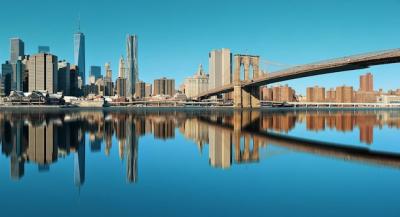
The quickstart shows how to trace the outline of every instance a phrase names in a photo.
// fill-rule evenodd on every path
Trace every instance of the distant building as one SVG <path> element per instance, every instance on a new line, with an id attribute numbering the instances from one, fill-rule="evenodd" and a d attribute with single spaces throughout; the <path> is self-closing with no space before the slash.
<path id="1" fill-rule="evenodd" d="M 122 78 L 126 78 L 125 73 L 126 69 L 125 71 L 125 62 L 123 56 L 121 56 L 119 61 L 118 76 L 118 77 Z"/>
<path id="2" fill-rule="evenodd" d="M 349 86 L 341 86 L 336 88 L 336 102 L 341 103 L 349 103 L 353 102 L 353 87 Z"/>
<path id="3" fill-rule="evenodd" d="M 145 83 L 142 81 L 140 81 L 136 83 L 135 90 L 136 91 L 135 94 L 135 98 L 141 99 L 145 97 Z"/>
<path id="4" fill-rule="evenodd" d="M 153 85 L 154 90 L 153 95 L 163 95 L 174 96 L 175 92 L 175 80 L 173 79 L 168 79 L 164 77 L 164 78 L 154 80 L 154 87 Z"/>
<path id="5" fill-rule="evenodd" d="M 366 73 L 368 74 L 362 75 L 360 77 L 360 91 L 369 92 L 373 92 L 373 75 L 370 73 Z"/>
<path id="6" fill-rule="evenodd" d="M 332 88 L 326 91 L 326 102 L 336 102 L 336 90 Z"/>
<path id="7" fill-rule="evenodd" d="M 127 49 L 126 64 L 125 70 L 127 81 L 127 97 L 132 97 L 135 93 L 135 87 L 136 81 L 137 83 L 139 79 L 138 68 L 138 40 L 137 35 L 128 35 L 127 38 L 126 45 Z"/>
<path id="8" fill-rule="evenodd" d="M 199 67 L 197 71 L 194 76 L 190 77 L 185 79 L 185 94 L 188 98 L 192 98 L 197 96 L 202 93 L 207 91 L 208 89 L 209 83 L 209 79 L 208 75 L 205 74 L 203 70 L 202 65 L 199 65 Z"/>
<path id="9" fill-rule="evenodd" d="M 283 86 L 278 86 L 272 87 L 272 101 L 281 102 L 291 102 L 295 101 L 295 92 L 292 88 L 287 85 Z"/>
<path id="10" fill-rule="evenodd" d="M 313 86 L 315 87 L 308 87 L 306 91 L 306 95 L 308 103 L 309 102 L 325 102 L 325 88 L 323 87 Z"/>
<path id="11" fill-rule="evenodd" d="M 231 84 L 232 82 L 232 55 L 229 49 L 224 48 L 220 50 L 212 50 L 209 54 L 209 89 L 213 89 L 224 85 Z"/>
<path id="12" fill-rule="evenodd" d="M 118 77 L 116 81 L 116 94 L 120 97 L 126 97 L 126 83 L 127 79 L 122 77 Z"/>
<path id="13" fill-rule="evenodd" d="M 20 56 L 18 60 L 14 63 L 10 64 L 12 65 L 12 71 L 11 84 L 11 88 L 12 90 L 23 91 L 23 86 L 24 76 L 26 65 L 23 63 L 22 58 L 24 57 Z"/>
<path id="14" fill-rule="evenodd" d="M 355 102 L 362 103 L 375 103 L 377 100 L 377 96 L 378 94 L 374 92 L 373 87 L 373 75 L 370 73 L 366 73 L 368 74 L 362 75 L 360 77 L 360 89 L 354 93 L 354 97 L 353 101 Z"/>
<path id="15" fill-rule="evenodd" d="M 380 103 L 388 104 L 392 104 L 394 103 L 399 104 L 400 102 L 400 96 L 392 95 L 382 95 L 378 97 L 377 101 Z"/>
<path id="16" fill-rule="evenodd" d="M 359 103 L 373 103 L 377 102 L 377 98 L 378 94 L 372 91 L 373 92 L 355 91 L 354 93 L 354 97 L 353 101 Z"/>
<path id="17" fill-rule="evenodd" d="M 145 86 L 145 97 L 149 97 L 152 96 L 152 84 L 148 83 L 146 83 Z"/>
<path id="18" fill-rule="evenodd" d="M 71 65 L 70 68 L 70 81 L 69 79 L 70 87 L 70 95 L 73 96 L 80 96 L 81 94 L 81 92 L 79 88 L 78 87 L 78 72 L 79 74 L 78 67 L 75 65 Z"/>
<path id="19" fill-rule="evenodd" d="M 263 88 L 262 86 L 261 92 L 262 100 L 267 101 L 273 101 L 273 91 L 272 89 L 265 86 Z"/>
<path id="20" fill-rule="evenodd" d="M 70 70 L 70 63 L 69 63 L 64 60 L 65 61 L 59 61 L 58 64 L 58 77 L 57 75 L 58 81 L 58 86 L 57 91 L 60 92 L 64 92 L 62 93 L 66 96 L 70 96 L 71 95 L 70 78 L 71 73 Z"/>
<path id="21" fill-rule="evenodd" d="M 112 80 L 112 71 L 110 67 L 110 63 L 106 63 L 105 66 L 105 70 L 104 87 L 104 96 L 114 96 L 114 88 Z"/>
<path id="22" fill-rule="evenodd" d="M 78 66 L 79 73 L 77 74 L 81 77 L 82 83 L 81 87 L 82 86 L 86 84 L 85 76 L 85 35 L 81 32 L 76 32 L 74 35 L 74 64 Z"/>
<path id="23" fill-rule="evenodd" d="M 28 65 L 29 75 L 29 80 L 28 91 L 31 92 L 37 90 L 46 90 L 50 93 L 56 93 L 58 88 L 58 83 L 57 85 L 58 80 L 57 75 L 58 77 L 58 65 L 57 56 L 43 53 L 39 53 L 31 56 L 30 57 Z"/>
<path id="24" fill-rule="evenodd" d="M 10 45 L 11 50 L 10 55 L 10 63 L 12 64 L 16 63 L 20 56 L 24 56 L 24 43 L 21 39 L 17 38 L 11 38 L 10 41 L 11 47 Z"/>
<path id="25" fill-rule="evenodd" d="M 3 65 L 2 63 L 1 72 L 1 91 L 0 95 L 3 96 L 7 96 L 10 94 L 11 90 L 11 81 L 13 72 L 12 65 L 9 61 L 6 61 Z"/>
<path id="26" fill-rule="evenodd" d="M 99 66 L 91 66 L 90 71 L 90 76 L 93 76 L 95 81 L 100 78 L 102 77 L 101 71 L 101 67 Z"/>
<path id="27" fill-rule="evenodd" d="M 48 46 L 38 46 L 38 53 L 50 53 L 50 47 Z"/>

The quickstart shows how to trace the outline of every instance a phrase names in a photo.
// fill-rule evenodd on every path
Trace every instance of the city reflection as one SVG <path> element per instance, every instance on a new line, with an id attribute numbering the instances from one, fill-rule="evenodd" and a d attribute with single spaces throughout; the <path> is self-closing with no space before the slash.
<path id="1" fill-rule="evenodd" d="M 85 184 L 86 147 L 92 153 L 101 153 L 101 149 L 107 157 L 114 150 L 118 150 L 118 156 L 121 161 L 125 161 L 125 174 L 127 183 L 134 183 L 138 181 L 140 137 L 151 134 L 155 140 L 165 140 L 174 139 L 176 131 L 196 144 L 200 153 L 207 152 L 210 166 L 216 168 L 228 169 L 234 164 L 242 164 L 255 163 L 261 160 L 261 150 L 271 144 L 297 151 L 347 160 L 351 160 L 400 168 L 400 157 L 393 153 L 374 152 L 367 148 L 374 143 L 374 130 L 380 129 L 384 127 L 400 129 L 400 114 L 396 111 L 260 111 L 219 111 L 197 110 L 173 111 L 169 110 L 151 111 L 143 109 L 135 112 L 113 111 L 67 112 L 38 113 L 8 112 L 0 112 L 0 137 L 2 152 L 10 161 L 10 175 L 12 179 L 19 180 L 24 176 L 26 163 L 37 165 L 38 171 L 46 172 L 51 170 L 51 165 L 72 154 L 74 162 L 74 183 L 78 188 Z M 344 133 L 358 131 L 359 140 L 365 147 L 342 146 L 324 141 L 317 141 L 306 138 L 293 137 L 290 133 L 294 128 L 303 126 L 308 132 L 315 132 L 331 130 Z"/>

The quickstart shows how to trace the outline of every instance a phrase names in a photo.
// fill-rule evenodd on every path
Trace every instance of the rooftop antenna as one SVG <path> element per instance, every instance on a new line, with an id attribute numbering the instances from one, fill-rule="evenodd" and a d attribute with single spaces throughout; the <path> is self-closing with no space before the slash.
<path id="1" fill-rule="evenodd" d="M 78 14 L 78 32 L 80 32 L 80 26 L 81 28 L 80 21 L 80 11 Z"/>

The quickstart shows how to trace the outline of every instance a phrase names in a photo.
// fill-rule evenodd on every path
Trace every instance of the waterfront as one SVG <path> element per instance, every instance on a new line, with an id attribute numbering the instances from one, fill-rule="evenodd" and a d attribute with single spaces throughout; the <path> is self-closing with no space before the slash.
<path id="1" fill-rule="evenodd" d="M 294 216 L 377 216 L 384 212 L 386 216 L 397 216 L 400 173 L 400 148 L 398 144 L 398 135 L 400 128 L 400 110 L 320 110 L 264 109 L 260 110 L 202 109 L 153 109 L 130 110 L 52 111 L 45 112 L 5 111 L 0 112 L 1 162 L 0 188 L 2 215 L 24 216 L 29 215 L 54 216 L 82 216 L 86 215 L 107 216 L 133 215 L 138 216 L 215 216 L 242 215 L 263 216 L 267 215 Z"/>

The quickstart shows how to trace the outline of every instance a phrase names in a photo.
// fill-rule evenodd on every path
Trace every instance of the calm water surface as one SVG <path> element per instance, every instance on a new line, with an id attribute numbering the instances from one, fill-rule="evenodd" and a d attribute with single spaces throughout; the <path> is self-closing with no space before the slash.
<path id="1" fill-rule="evenodd" d="M 33 112 L 0 111 L 0 139 L 1 143 L 0 170 L 0 216 L 320 216 L 400 216 L 400 110 L 338 110 L 302 111 L 264 110 L 260 111 L 200 110 L 143 110 L 136 111 L 108 110 L 98 111 Z"/>

